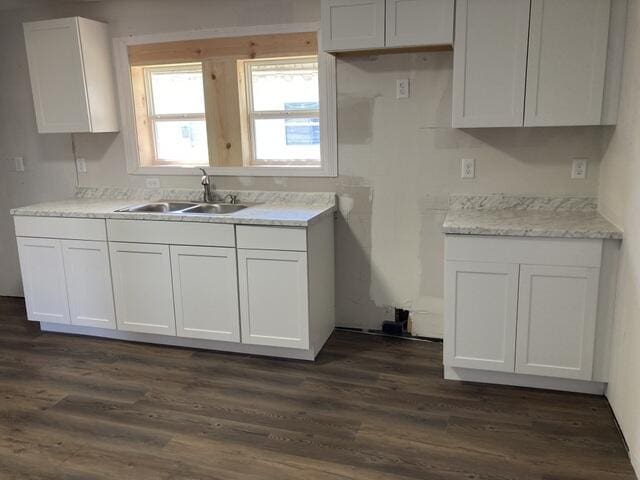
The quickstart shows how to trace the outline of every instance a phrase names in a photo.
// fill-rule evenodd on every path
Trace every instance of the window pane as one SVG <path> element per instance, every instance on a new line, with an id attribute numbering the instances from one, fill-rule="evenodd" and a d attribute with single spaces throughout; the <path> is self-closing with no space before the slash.
<path id="1" fill-rule="evenodd" d="M 202 71 L 198 71 L 178 72 L 174 71 L 154 71 L 150 72 L 154 111 L 156 114 L 176 114 L 199 113 L 204 114 L 204 93 Z"/>
<path id="2" fill-rule="evenodd" d="M 319 106 L 318 61 L 299 61 L 285 64 L 256 64 L 250 66 L 250 70 L 254 111 L 275 111 L 308 109 L 317 110 Z"/>
<path id="3" fill-rule="evenodd" d="M 206 124 L 204 120 L 196 120 L 192 121 L 155 121 L 155 133 L 157 157 L 160 162 L 169 162 L 183 164 L 187 164 L 208 165 L 208 154 Z"/>
<path id="4" fill-rule="evenodd" d="M 288 118 L 286 119 L 257 119 L 254 123 L 256 150 L 256 163 L 267 163 L 280 164 L 295 163 L 320 164 L 320 135 L 319 118 Z"/>

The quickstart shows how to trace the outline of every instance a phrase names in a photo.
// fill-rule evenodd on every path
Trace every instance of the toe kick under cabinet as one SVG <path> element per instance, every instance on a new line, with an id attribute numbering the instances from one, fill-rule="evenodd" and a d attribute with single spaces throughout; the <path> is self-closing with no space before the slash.
<path id="1" fill-rule="evenodd" d="M 329 215 L 306 227 L 263 226 L 208 223 L 137 220 L 36 217 L 14 217 L 29 321 L 40 321 L 44 330 L 85 334 L 128 340 L 306 359 L 314 359 L 334 329 L 334 260 L 333 217 Z"/>
<path id="2" fill-rule="evenodd" d="M 606 310 L 606 288 L 600 289 L 602 267 L 607 277 L 603 282 L 607 288 L 611 274 L 609 268 L 602 265 L 604 240 L 595 239 L 535 238 L 447 235 L 445 243 L 445 315 L 444 360 L 446 378 L 586 391 L 597 390 L 606 379 L 596 357 L 602 349 L 598 342 L 606 342 L 608 338 L 597 338 L 599 303 L 601 312 Z M 585 382 L 598 383 L 589 387 Z M 600 333 L 607 329 L 601 325 Z"/>

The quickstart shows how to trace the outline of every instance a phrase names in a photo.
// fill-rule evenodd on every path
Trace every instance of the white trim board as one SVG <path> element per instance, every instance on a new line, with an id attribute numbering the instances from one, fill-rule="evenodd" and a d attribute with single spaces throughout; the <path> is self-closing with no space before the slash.
<path id="1" fill-rule="evenodd" d="M 447 380 L 453 380 L 504 385 L 523 387 L 537 388 L 597 395 L 604 395 L 606 384 L 601 382 L 566 379 L 512 373 L 488 371 L 444 366 L 444 378 Z"/>
<path id="2" fill-rule="evenodd" d="M 119 37 L 113 39 L 113 51 L 118 93 L 122 131 L 124 142 L 127 173 L 133 175 L 198 175 L 200 171 L 198 167 L 155 166 L 141 167 L 139 163 L 132 88 L 127 48 L 131 45 L 211 38 L 293 33 L 318 31 L 319 86 L 321 102 L 320 109 L 320 119 L 321 131 L 325 132 L 321 138 L 321 156 L 324 160 L 322 168 L 299 167 L 206 167 L 208 175 L 235 176 L 322 177 L 336 177 L 338 173 L 337 144 L 337 104 L 336 81 L 336 57 L 323 51 L 319 32 L 320 26 L 319 22 L 220 28 Z"/>
<path id="3" fill-rule="evenodd" d="M 307 350 L 301 349 L 253 345 L 231 342 L 195 339 L 166 335 L 139 333 L 79 326 L 41 322 L 40 326 L 42 331 L 49 332 L 82 335 L 95 337 L 135 342 L 218 351 L 273 357 L 313 361 L 324 344 L 320 345 L 317 351 L 312 347 Z"/>

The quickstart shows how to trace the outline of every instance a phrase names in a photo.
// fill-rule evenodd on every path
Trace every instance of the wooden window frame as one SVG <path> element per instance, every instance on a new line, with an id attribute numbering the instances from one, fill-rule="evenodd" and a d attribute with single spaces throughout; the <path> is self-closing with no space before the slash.
<path id="1" fill-rule="evenodd" d="M 319 23 L 299 23 L 298 24 L 270 25 L 251 27 L 239 27 L 159 34 L 120 37 L 113 40 L 116 74 L 118 84 L 122 125 L 122 133 L 124 138 L 127 172 L 132 175 L 199 175 L 199 167 L 185 166 L 141 165 L 139 152 L 144 150 L 144 145 L 139 145 L 136 127 L 136 108 L 132 91 L 135 74 L 129 60 L 129 47 L 149 45 L 156 43 L 228 38 L 313 32 L 318 39 L 318 50 L 320 105 L 321 152 L 321 167 L 295 166 L 257 166 L 231 167 L 209 166 L 205 168 L 209 175 L 234 176 L 320 177 L 336 177 L 338 172 L 337 151 L 336 57 L 324 52 L 319 44 Z"/>

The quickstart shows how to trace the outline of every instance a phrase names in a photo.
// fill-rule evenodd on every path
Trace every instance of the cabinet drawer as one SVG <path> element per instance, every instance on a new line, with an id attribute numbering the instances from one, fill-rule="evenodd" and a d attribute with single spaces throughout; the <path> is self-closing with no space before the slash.
<path id="1" fill-rule="evenodd" d="M 445 254 L 446 260 L 481 262 L 494 262 L 528 264 L 600 267 L 602 252 L 602 240 L 594 239 L 506 237 L 462 235 L 446 235 Z"/>
<path id="2" fill-rule="evenodd" d="M 307 251 L 306 228 L 294 228 L 251 226 L 237 226 L 236 229 L 238 248 L 249 249 L 277 250 L 300 251 Z"/>
<path id="3" fill-rule="evenodd" d="M 107 229 L 110 242 L 124 242 L 182 245 L 235 247 L 235 237 L 233 225 L 227 224 L 179 222 L 132 220 L 107 220 Z"/>
<path id="4" fill-rule="evenodd" d="M 16 216 L 14 219 L 16 236 L 21 237 L 34 237 L 85 240 L 102 241 L 106 241 L 106 235 L 105 220 L 99 219 L 62 218 L 58 217 L 40 217 Z"/>

